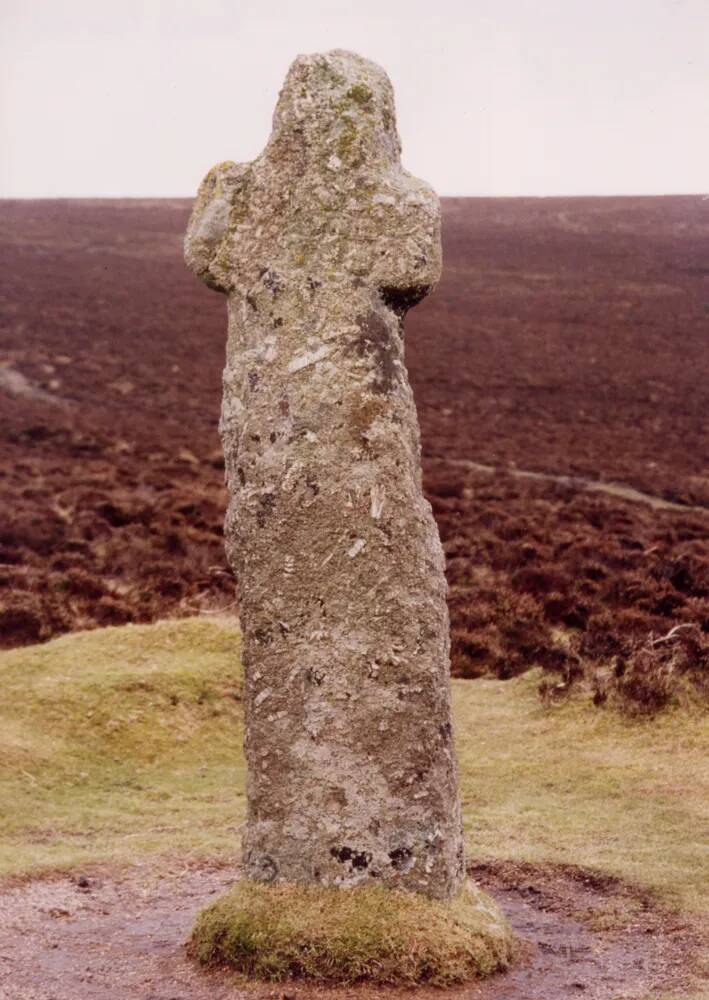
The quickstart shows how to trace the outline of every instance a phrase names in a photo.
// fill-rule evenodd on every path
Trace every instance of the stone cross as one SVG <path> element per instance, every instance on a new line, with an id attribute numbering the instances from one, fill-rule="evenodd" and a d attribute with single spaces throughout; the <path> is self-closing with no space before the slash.
<path id="1" fill-rule="evenodd" d="M 440 208 L 433 190 L 401 167 L 391 83 L 380 67 L 352 53 L 340 50 L 295 59 L 279 97 L 268 146 L 252 164 L 225 162 L 212 169 L 200 187 L 186 237 L 185 260 L 207 285 L 228 294 L 228 339 L 221 424 L 230 499 L 225 528 L 228 557 L 239 581 L 245 669 L 245 735 L 248 811 L 243 848 L 247 878 L 336 885 L 379 884 L 446 898 L 456 892 L 464 876 L 461 822 L 450 714 L 449 637 L 443 555 L 431 508 L 422 495 L 418 420 L 404 362 L 403 319 L 407 310 L 427 294 L 441 275 Z"/>

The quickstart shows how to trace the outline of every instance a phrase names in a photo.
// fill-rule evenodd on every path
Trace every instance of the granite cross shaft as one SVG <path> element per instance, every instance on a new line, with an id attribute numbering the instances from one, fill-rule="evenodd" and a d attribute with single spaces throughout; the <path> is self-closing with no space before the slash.
<path id="1" fill-rule="evenodd" d="M 449 644 L 443 555 L 435 522 L 421 487 L 418 422 L 404 362 L 404 314 L 437 283 L 441 265 L 439 202 L 431 188 L 402 169 L 391 84 L 379 66 L 340 50 L 296 59 L 289 71 L 274 115 L 273 132 L 263 153 L 250 164 L 223 163 L 211 170 L 200 188 L 185 243 L 186 262 L 209 286 L 228 294 L 228 340 L 221 425 L 230 499 L 225 528 L 228 557 L 238 579 L 244 648 L 248 816 L 244 836 L 245 874 L 252 879 L 342 885 L 383 884 L 446 899 L 457 891 L 464 876 L 461 822 L 450 714 Z"/>

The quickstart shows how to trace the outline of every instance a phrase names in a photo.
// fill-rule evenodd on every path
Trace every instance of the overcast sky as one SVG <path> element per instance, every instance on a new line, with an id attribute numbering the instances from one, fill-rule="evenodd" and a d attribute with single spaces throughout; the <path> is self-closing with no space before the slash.
<path id="1" fill-rule="evenodd" d="M 208 167 L 222 159 L 249 160 L 260 152 L 268 136 L 273 106 L 288 65 L 296 54 L 344 46 L 383 64 L 394 82 L 405 167 L 430 181 L 444 195 L 503 195 L 703 193 L 709 189 L 709 0 L 228 0 L 0 0 L 0 197 L 79 196 L 191 196 Z"/>

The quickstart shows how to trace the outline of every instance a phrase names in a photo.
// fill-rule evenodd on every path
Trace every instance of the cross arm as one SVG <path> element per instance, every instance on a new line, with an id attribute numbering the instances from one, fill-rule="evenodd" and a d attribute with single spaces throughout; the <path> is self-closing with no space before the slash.
<path id="1" fill-rule="evenodd" d="M 394 180 L 390 179 L 386 193 L 374 196 L 382 234 L 377 243 L 378 251 L 373 274 L 385 303 L 401 315 L 415 305 L 433 289 L 440 279 L 442 262 L 440 223 L 440 207 L 438 197 L 428 185 L 401 168 Z"/>
<path id="2" fill-rule="evenodd" d="M 229 231 L 234 222 L 246 213 L 248 197 L 247 189 L 252 165 L 225 161 L 212 168 L 201 183 L 189 222 L 184 244 L 184 258 L 190 269 L 210 287 L 226 293 L 231 290 L 230 271 L 227 243 Z"/>

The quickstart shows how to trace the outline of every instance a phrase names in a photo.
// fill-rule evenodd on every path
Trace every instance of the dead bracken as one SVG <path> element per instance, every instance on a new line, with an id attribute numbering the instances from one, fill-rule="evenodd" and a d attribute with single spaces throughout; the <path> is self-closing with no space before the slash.
<path id="1" fill-rule="evenodd" d="M 555 207 L 582 223 L 574 234 L 533 200 L 442 200 L 446 272 L 434 296 L 407 318 L 406 360 L 422 427 L 425 484 L 446 549 L 454 676 L 517 674 L 531 663 L 546 666 L 552 686 L 565 679 L 570 644 L 589 678 L 678 625 L 693 622 L 708 636 L 709 559 L 706 467 L 706 390 L 691 360 L 703 352 L 706 336 L 701 200 L 692 198 L 558 200 Z M 0 644 L 14 647 L 84 628 L 194 614 L 202 607 L 234 609 L 234 580 L 223 558 L 223 460 L 214 429 L 223 356 L 222 302 L 189 279 L 176 246 L 189 212 L 188 202 L 42 202 L 2 203 L 6 298 L 3 308 L 7 349 L 34 384 L 49 387 L 41 366 L 50 361 L 63 382 L 59 393 L 79 405 L 60 407 L 0 390 L 0 422 L 4 451 L 0 545 Z M 662 509 L 614 495 L 506 474 L 510 467 L 628 485 L 686 508 Z M 669 256 L 684 255 L 694 268 L 673 277 L 688 305 L 679 341 L 673 326 L 674 297 L 658 295 Z M 36 272 L 33 255 L 69 239 L 91 248 L 79 269 L 57 254 L 52 267 Z M 353 443 L 367 440 L 384 398 L 352 408 L 345 414 Z M 645 335 L 639 340 L 636 314 L 614 310 L 600 326 L 595 320 L 598 301 L 618 300 L 633 285 Z M 520 231 L 537 233 L 535 274 L 520 271 Z M 125 377 L 124 358 L 140 358 L 130 371 L 133 392 L 104 394 L 102 386 Z M 602 263 L 619 237 L 629 249 L 610 274 Z M 659 400 L 638 396 L 637 386 L 653 369 Z M 575 311 L 584 338 L 571 337 L 562 317 Z M 30 338 L 12 318 L 19 311 L 38 336 Z M 537 334 L 549 347 L 541 355 L 526 348 Z M 459 463 L 462 456 L 491 467 L 477 472 Z M 582 252 L 589 239 L 600 248 L 597 260 Z M 595 386 L 607 386 L 613 405 L 603 404 Z M 141 255 L 147 244 L 155 250 L 148 270 Z M 588 384 L 580 374 L 592 368 L 598 383 Z M 552 281 L 564 256 L 564 281 Z M 277 413 L 286 415 L 291 403 L 281 398 Z M 30 274 L 38 295 L 25 295 Z M 107 265 L 116 280 L 105 285 Z"/>

